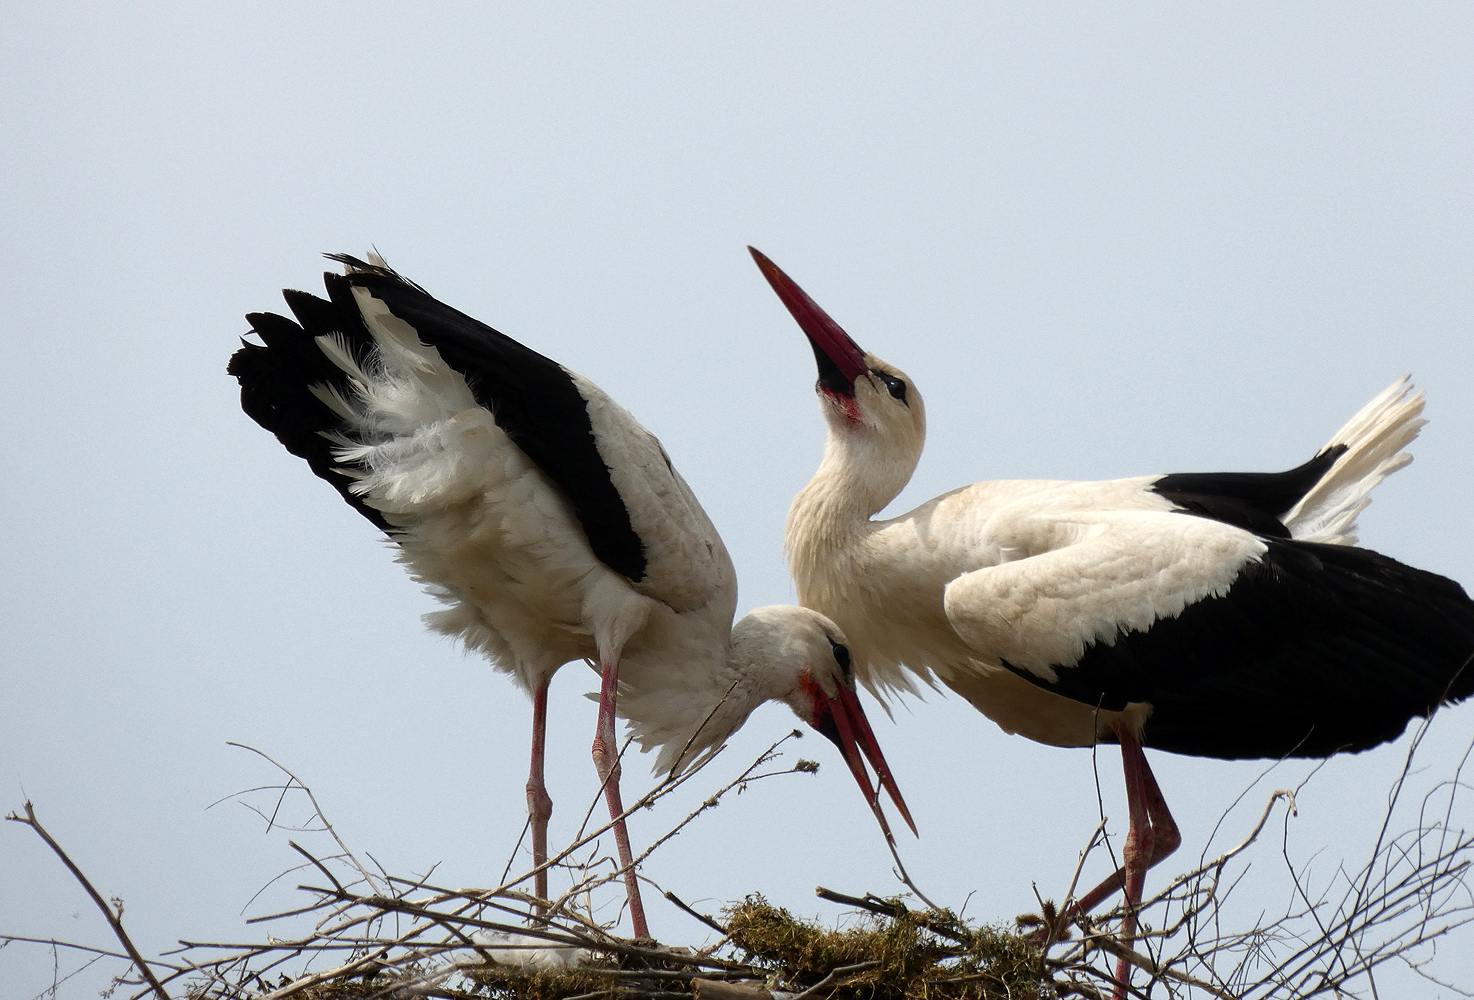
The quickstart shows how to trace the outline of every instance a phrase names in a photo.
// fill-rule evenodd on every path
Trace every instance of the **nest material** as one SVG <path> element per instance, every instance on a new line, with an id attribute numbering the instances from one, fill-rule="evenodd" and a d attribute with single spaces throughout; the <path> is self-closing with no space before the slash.
<path id="1" fill-rule="evenodd" d="M 895 916 L 867 915 L 847 930 L 825 929 L 766 902 L 761 896 L 753 896 L 726 911 L 731 944 L 745 954 L 747 962 L 773 970 L 775 980 L 801 987 L 836 978 L 823 995 L 836 998 L 872 998 L 876 1000 L 920 1000 L 926 998 L 1050 1000 L 1058 995 L 1049 977 L 1042 972 L 1041 953 L 1018 934 L 990 927 L 971 929 L 948 912 L 918 913 L 895 903 Z M 835 970 L 855 969 L 845 976 L 834 977 Z"/>
<path id="2" fill-rule="evenodd" d="M 949 913 L 912 911 L 892 900 L 893 915 L 865 914 L 841 930 L 801 919 L 755 895 L 724 910 L 729 941 L 721 951 L 730 957 L 725 969 L 693 964 L 698 955 L 682 948 L 639 956 L 600 954 L 584 967 L 547 973 L 496 963 L 461 967 L 461 982 L 428 987 L 420 969 L 397 969 L 347 976 L 290 993 L 299 1000 L 383 1000 L 396 997 L 489 998 L 496 1000 L 570 1000 L 574 998 L 658 998 L 722 996 L 760 998 L 804 993 L 835 1000 L 995 1000 L 1050 1000 L 1060 995 L 1042 968 L 1040 951 L 1020 935 L 995 928 L 972 929 Z M 258 982 L 255 989 L 235 993 L 236 1000 L 258 1000 L 289 984 L 285 979 L 279 983 Z M 201 998 L 220 995 L 209 990 L 194 995 Z"/>
<path id="3" fill-rule="evenodd" d="M 556 900 L 537 900 L 518 887 L 533 877 L 530 871 L 491 889 L 456 889 L 365 867 L 323 816 L 311 791 L 287 770 L 287 783 L 255 789 L 273 799 L 260 813 L 275 828 L 285 797 L 305 795 L 312 813 L 294 832 L 316 836 L 328 849 L 316 855 L 292 840 L 308 903 L 247 921 L 279 928 L 260 943 L 188 942 L 156 959 L 144 959 L 123 929 L 121 900 L 108 901 L 42 826 L 30 804 L 5 818 L 29 826 L 52 849 L 105 914 L 123 951 L 71 942 L 0 935 L 0 945 L 26 941 L 132 963 L 108 993 L 134 1000 L 316 1000 L 526 998 L 533 1000 L 592 1000 L 596 997 L 719 1000 L 794 1000 L 1100 997 L 1107 994 L 1226 1000 L 1304 1000 L 1311 997 L 1376 995 L 1373 973 L 1394 960 L 1436 983 L 1428 967 L 1445 937 L 1474 924 L 1474 840 L 1459 798 L 1473 744 L 1453 768 L 1432 774 L 1432 788 L 1399 807 L 1424 728 L 1414 737 L 1369 857 L 1359 867 L 1342 863 L 1329 876 L 1290 860 L 1288 819 L 1295 811 L 1293 791 L 1278 790 L 1242 842 L 1171 880 L 1156 896 L 1142 901 L 1135 941 L 1112 935 L 1117 914 L 1071 915 L 1072 929 L 1059 926 L 1060 913 L 1044 899 L 1029 938 L 999 927 L 971 927 L 946 909 L 912 910 L 895 899 L 817 891 L 822 898 L 862 912 L 836 930 L 805 921 L 755 895 L 723 912 L 725 923 L 698 913 L 667 891 L 664 898 L 720 935 L 718 944 L 703 950 L 667 949 L 618 937 L 596 916 L 603 896 L 623 898 L 622 874 L 596 844 L 607 827 L 584 834 L 551 862 L 571 876 L 572 887 Z M 1255 909 L 1243 922 L 1224 906 L 1250 873 L 1287 878 L 1295 893 L 1281 917 Z M 652 845 L 653 851 L 732 791 L 760 779 L 807 770 L 804 765 L 766 770 L 777 744 Z M 1288 810 L 1271 867 L 1254 867 L 1248 854 L 1279 804 Z M 548 957 L 545 949 L 582 958 L 576 967 L 532 969 L 514 962 Z M 690 778 L 689 772 L 631 807 L 644 809 Z M 1104 830 L 1104 820 L 1082 854 L 1068 896 Z M 1118 958 L 1132 966 L 1124 982 L 1113 969 Z"/>

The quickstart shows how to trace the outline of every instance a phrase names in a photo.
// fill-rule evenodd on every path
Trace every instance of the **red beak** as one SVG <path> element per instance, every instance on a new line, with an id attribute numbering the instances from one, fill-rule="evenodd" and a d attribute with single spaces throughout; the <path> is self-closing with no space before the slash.
<path id="1" fill-rule="evenodd" d="M 872 787 L 861 753 L 869 760 L 879 784 L 889 795 L 914 835 L 920 836 L 854 690 L 841 686 L 837 697 L 831 697 L 816 689 L 816 704 L 821 710 L 813 726 L 839 748 L 889 841 L 894 844 L 892 833 L 880 807 L 878 790 Z"/>
<path id="2" fill-rule="evenodd" d="M 749 246 L 749 251 L 776 293 L 786 306 L 810 341 L 819 369 L 819 385 L 825 392 L 853 399 L 855 380 L 868 371 L 864 352 L 835 321 L 777 266 L 758 250 Z"/>

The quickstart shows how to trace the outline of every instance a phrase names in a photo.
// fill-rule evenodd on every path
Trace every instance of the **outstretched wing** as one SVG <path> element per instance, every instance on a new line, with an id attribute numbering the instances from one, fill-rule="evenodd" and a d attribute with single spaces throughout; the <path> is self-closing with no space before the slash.
<path id="1" fill-rule="evenodd" d="M 589 407 L 572 372 L 491 327 L 443 303 L 389 269 L 344 256 L 336 256 L 351 269 L 346 276 L 324 275 L 331 294 L 334 284 L 350 286 L 359 311 L 381 343 L 393 337 L 412 351 L 416 342 L 434 348 L 441 360 L 464 379 L 475 401 L 491 412 L 497 424 L 548 477 L 569 501 L 598 559 L 636 583 L 646 577 L 646 550 L 596 442 Z"/>
<path id="2" fill-rule="evenodd" d="M 324 275 L 328 299 L 291 291 L 284 293 L 297 322 L 268 313 L 248 316 L 264 345 L 245 344 L 228 369 L 241 380 L 243 407 L 369 519 L 392 534 L 398 523 L 385 515 L 385 498 L 368 496 L 354 482 L 371 471 L 357 465 L 380 424 L 384 437 L 415 448 L 417 427 L 453 427 L 455 414 L 473 406 L 485 409 L 520 452 L 544 474 L 574 515 L 595 557 L 646 593 L 680 610 L 705 605 L 729 591 L 735 606 L 735 575 L 717 532 L 653 435 L 589 381 L 492 328 L 448 306 L 388 268 L 344 256 L 333 257 L 349 266 L 347 275 Z M 427 477 L 394 489 L 429 507 L 457 476 Z"/>

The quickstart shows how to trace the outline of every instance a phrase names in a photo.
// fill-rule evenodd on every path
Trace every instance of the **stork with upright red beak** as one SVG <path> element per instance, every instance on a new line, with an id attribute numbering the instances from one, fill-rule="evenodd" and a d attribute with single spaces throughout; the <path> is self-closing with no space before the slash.
<path id="1" fill-rule="evenodd" d="M 862 350 L 806 293 L 761 253 L 751 250 L 759 267 L 812 344 L 828 437 L 819 471 L 792 502 L 785 541 L 800 603 L 830 616 L 849 636 L 856 673 L 876 693 L 916 690 L 911 676 L 942 681 L 1008 732 L 1064 748 L 1116 741 L 1122 748 L 1130 820 L 1121 869 L 1065 912 L 1086 912 L 1125 885 L 1125 935 L 1132 937 L 1146 870 L 1177 847 L 1181 838 L 1141 747 L 1219 758 L 1321 757 L 1369 748 L 1400 735 L 1409 720 L 1474 693 L 1474 606 L 1458 583 L 1355 546 L 1356 518 L 1376 484 L 1411 460 L 1402 450 L 1417 434 L 1424 397 L 1402 379 L 1373 399 L 1308 462 L 1287 472 L 1156 475 L 1102 482 L 1000 481 L 961 487 L 890 520 L 873 519 L 908 482 L 924 446 L 922 397 L 906 374 Z"/>
<path id="2" fill-rule="evenodd" d="M 914 832 L 914 825 L 858 700 L 844 635 L 821 613 L 788 605 L 758 608 L 733 625 L 737 588 L 734 569 L 719 535 L 655 437 L 590 381 L 436 299 L 382 264 L 335 255 L 347 273 L 324 275 L 328 299 L 296 291 L 283 292 L 296 321 L 268 312 L 247 317 L 262 344 L 247 343 L 231 359 L 244 410 L 397 545 L 397 558 L 446 608 L 426 616 L 429 626 L 484 654 L 533 698 L 532 759 L 527 791 L 538 899 L 547 899 L 547 827 L 552 805 L 545 788 L 543 759 L 548 683 L 562 663 L 584 659 L 603 675 L 593 755 L 610 810 L 636 937 L 649 937 L 621 802 L 614 719 L 620 713 L 646 751 L 657 749 L 656 773 L 674 776 L 720 745 L 765 701 L 778 700 L 837 745 L 889 839 L 877 795 L 883 786 Z M 871 788 L 862 753 L 874 769 L 879 787 Z"/>

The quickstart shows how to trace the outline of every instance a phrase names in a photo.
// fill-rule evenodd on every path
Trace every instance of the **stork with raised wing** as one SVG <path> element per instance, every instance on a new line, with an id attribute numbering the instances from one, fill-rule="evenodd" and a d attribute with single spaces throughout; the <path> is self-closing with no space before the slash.
<path id="1" fill-rule="evenodd" d="M 228 366 L 240 382 L 243 409 L 397 544 L 397 558 L 446 608 L 426 616 L 429 626 L 486 655 L 497 669 L 509 674 L 533 699 L 531 768 L 527 791 L 538 899 L 547 899 L 547 827 L 552 805 L 543 780 L 548 681 L 563 663 L 583 659 L 603 675 L 593 755 L 611 815 L 636 938 L 649 937 L 620 796 L 615 716 L 623 714 L 644 750 L 658 749 L 656 773 L 674 776 L 723 743 L 766 700 L 780 701 L 837 745 L 884 831 L 891 836 L 877 798 L 883 786 L 914 832 L 912 821 L 858 700 L 843 632 L 818 612 L 791 606 L 760 607 L 733 625 L 737 588 L 733 565 L 718 533 L 655 437 L 590 381 L 445 304 L 383 265 L 337 255 L 347 273 L 324 275 L 328 297 L 284 291 L 295 321 L 269 312 L 247 316 L 262 344 L 245 343 Z M 878 785 L 872 788 L 862 754 L 874 769 Z"/>
<path id="2" fill-rule="evenodd" d="M 1377 396 L 1304 465 L 1283 473 L 1156 475 L 1102 482 L 998 481 L 965 486 L 888 520 L 873 519 L 906 485 L 922 452 L 925 420 L 921 396 L 906 374 L 862 350 L 801 288 L 755 249 L 759 267 L 812 344 L 828 435 L 820 469 L 791 504 L 785 541 L 800 603 L 825 614 L 847 632 L 858 677 L 877 694 L 915 690 L 914 677 L 941 680 L 1005 730 L 1052 746 L 1074 747 L 1117 741 L 1122 749 L 1130 820 L 1121 869 L 1065 912 L 1086 912 L 1123 886 L 1127 896 L 1125 934 L 1132 936 L 1146 870 L 1177 847 L 1181 838 L 1141 748 L 1220 758 L 1321 757 L 1369 748 L 1400 735 L 1409 720 L 1474 693 L 1474 606 L 1458 583 L 1356 546 L 1356 518 L 1376 484 L 1411 460 L 1402 450 L 1419 432 L 1423 399 L 1404 378 Z"/>

